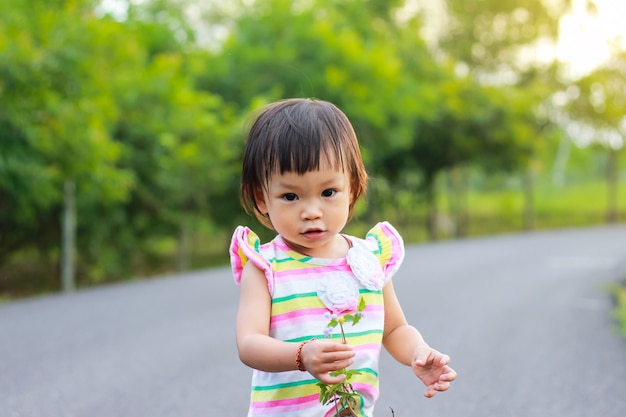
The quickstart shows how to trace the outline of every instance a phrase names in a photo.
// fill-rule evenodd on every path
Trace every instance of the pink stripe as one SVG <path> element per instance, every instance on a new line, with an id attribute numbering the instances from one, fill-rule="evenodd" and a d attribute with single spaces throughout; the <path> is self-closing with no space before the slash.
<path id="1" fill-rule="evenodd" d="M 367 344 L 359 345 L 354 347 L 353 350 L 358 352 L 365 351 L 371 351 L 380 352 L 381 348 L 381 345 L 373 343 L 369 344 Z"/>
<path id="2" fill-rule="evenodd" d="M 307 309 L 302 309 L 288 312 L 281 314 L 274 315 L 270 318 L 272 322 L 280 322 L 286 320 L 291 320 L 300 318 L 304 318 L 308 316 L 318 316 L 322 317 L 324 313 L 328 311 L 326 308 L 311 308 Z"/>
<path id="3" fill-rule="evenodd" d="M 272 408 L 275 413 L 277 407 L 282 407 L 286 408 L 286 411 L 295 411 L 300 409 L 307 408 L 306 403 L 317 402 L 319 398 L 319 394 L 314 394 L 308 396 L 278 400 L 264 401 L 254 402 L 251 404 L 251 408 L 256 409 L 265 409 Z"/>
<path id="4" fill-rule="evenodd" d="M 329 266 L 322 266 L 310 268 L 295 269 L 291 270 L 275 271 L 275 277 L 281 277 L 282 275 L 286 275 L 290 276 L 295 275 L 316 275 L 323 271 L 324 273 L 333 272 L 343 272 L 349 270 L 349 266 L 344 264 L 345 265 Z"/>
<path id="5" fill-rule="evenodd" d="M 318 277 L 311 274 L 284 274 L 283 272 L 282 276 L 276 276 L 281 274 L 275 271 L 274 274 L 276 282 L 280 284 L 286 284 L 294 282 L 297 283 L 304 281 L 307 281 Z"/>
<path id="6" fill-rule="evenodd" d="M 370 397 L 374 399 L 374 403 L 377 398 L 378 398 L 379 394 L 379 390 L 374 387 L 373 386 L 361 383 L 356 382 L 352 384 L 354 389 L 359 392 L 362 393 L 368 393 Z"/>

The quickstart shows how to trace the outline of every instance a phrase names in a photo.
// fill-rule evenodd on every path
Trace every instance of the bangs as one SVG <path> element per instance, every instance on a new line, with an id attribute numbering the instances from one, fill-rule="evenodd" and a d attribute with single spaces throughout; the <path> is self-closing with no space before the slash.
<path id="1" fill-rule="evenodd" d="M 326 165 L 341 171 L 346 169 L 348 160 L 353 157 L 356 140 L 351 124 L 338 109 L 329 103 L 306 100 L 298 100 L 289 105 L 270 106 L 253 125 L 249 134 L 248 151 L 248 156 L 253 160 L 248 166 L 255 171 L 253 175 L 255 184 L 265 186 L 273 174 L 282 174 L 286 172 L 294 172 L 300 175 L 312 171 L 316 171 Z"/>
<path id="2" fill-rule="evenodd" d="M 291 114 L 285 111 L 286 115 L 283 125 L 269 130 L 274 133 L 273 137 L 268 137 L 267 146 L 264 150 L 269 175 L 276 173 L 294 172 L 300 175 L 312 171 L 318 171 L 323 164 L 343 171 L 344 167 L 343 156 L 345 152 L 341 148 L 342 139 L 338 137 L 338 132 L 334 132 L 329 129 L 328 121 L 324 123 L 312 123 L 306 118 L 299 121 L 294 120 Z"/>

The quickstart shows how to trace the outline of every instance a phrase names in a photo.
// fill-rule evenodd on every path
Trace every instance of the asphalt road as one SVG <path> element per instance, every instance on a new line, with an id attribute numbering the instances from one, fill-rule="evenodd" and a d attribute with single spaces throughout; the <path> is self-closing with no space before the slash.
<path id="1" fill-rule="evenodd" d="M 409 246 L 405 264 L 393 280 L 407 316 L 433 346 L 449 354 L 459 375 L 451 390 L 432 399 L 423 398 L 423 387 L 407 368 L 396 363 L 384 352 L 381 370 L 381 396 L 377 408 L 377 417 L 391 416 L 390 406 L 398 417 L 626 417 L 626 340 L 616 333 L 608 285 L 626 277 L 626 226 L 534 233 Z M 0 306 L 0 417 L 233 417 L 246 416 L 250 371 L 237 360 L 233 327 L 238 293 L 227 268 L 207 271 L 104 287 L 71 294 L 36 298 Z"/>

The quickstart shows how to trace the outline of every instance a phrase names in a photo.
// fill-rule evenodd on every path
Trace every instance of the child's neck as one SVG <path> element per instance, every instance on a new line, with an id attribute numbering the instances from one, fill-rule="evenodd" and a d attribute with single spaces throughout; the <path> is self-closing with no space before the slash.
<path id="1" fill-rule="evenodd" d="M 334 240 L 323 247 L 319 248 L 309 248 L 293 244 L 281 236 L 284 243 L 292 250 L 304 256 L 316 258 L 331 259 L 340 259 L 346 257 L 348 250 L 352 247 L 352 243 L 348 237 L 342 234 L 338 234 Z"/>

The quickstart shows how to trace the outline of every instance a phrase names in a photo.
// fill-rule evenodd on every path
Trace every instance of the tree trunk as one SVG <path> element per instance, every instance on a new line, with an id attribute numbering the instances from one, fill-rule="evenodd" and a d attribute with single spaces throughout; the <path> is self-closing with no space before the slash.
<path id="1" fill-rule="evenodd" d="M 425 182 L 425 193 L 427 209 L 426 226 L 428 234 L 429 240 L 434 241 L 438 240 L 438 236 L 437 223 L 438 212 L 436 198 L 435 185 L 434 176 L 426 175 Z"/>
<path id="2" fill-rule="evenodd" d="M 62 237 L 61 276 L 62 289 L 65 293 L 74 291 L 76 287 L 75 280 L 74 263 L 75 245 L 76 223 L 75 192 L 75 186 L 74 182 L 69 180 L 64 182 L 64 199 L 62 223 Z"/>
<path id="3" fill-rule="evenodd" d="M 529 166 L 526 170 L 523 177 L 523 194 L 524 198 L 523 209 L 523 227 L 525 231 L 533 230 L 534 226 L 534 176 L 532 166 Z"/>
<path id="4" fill-rule="evenodd" d="M 185 271 L 189 270 L 190 261 L 189 260 L 190 256 L 189 251 L 190 229 L 190 221 L 183 217 L 179 225 L 178 243 L 177 254 L 177 267 L 178 271 Z"/>
<path id="5" fill-rule="evenodd" d="M 443 228 L 448 234 L 452 235 L 456 238 L 461 238 L 468 235 L 469 225 L 468 200 L 468 187 L 467 170 L 459 167 L 451 169 L 447 172 L 446 178 L 449 206 L 449 219 L 441 219 L 439 226 Z"/>
<path id="6" fill-rule="evenodd" d="M 610 148 L 607 157 L 606 175 L 607 185 L 607 208 L 606 219 L 607 223 L 616 223 L 618 219 L 618 150 Z"/>
<path id="7" fill-rule="evenodd" d="M 563 187 L 565 184 L 565 175 L 566 169 L 571 147 L 571 140 L 564 135 L 561 135 L 559 146 L 557 153 L 555 157 L 552 169 L 552 182 L 554 186 L 559 187 Z"/>
<path id="8" fill-rule="evenodd" d="M 469 183 L 467 170 L 462 168 L 457 168 L 453 171 L 456 194 L 456 201 L 457 199 L 455 218 L 454 216 L 455 230 L 455 237 L 460 238 L 468 235 L 469 225 L 468 198 L 468 193 Z"/>

